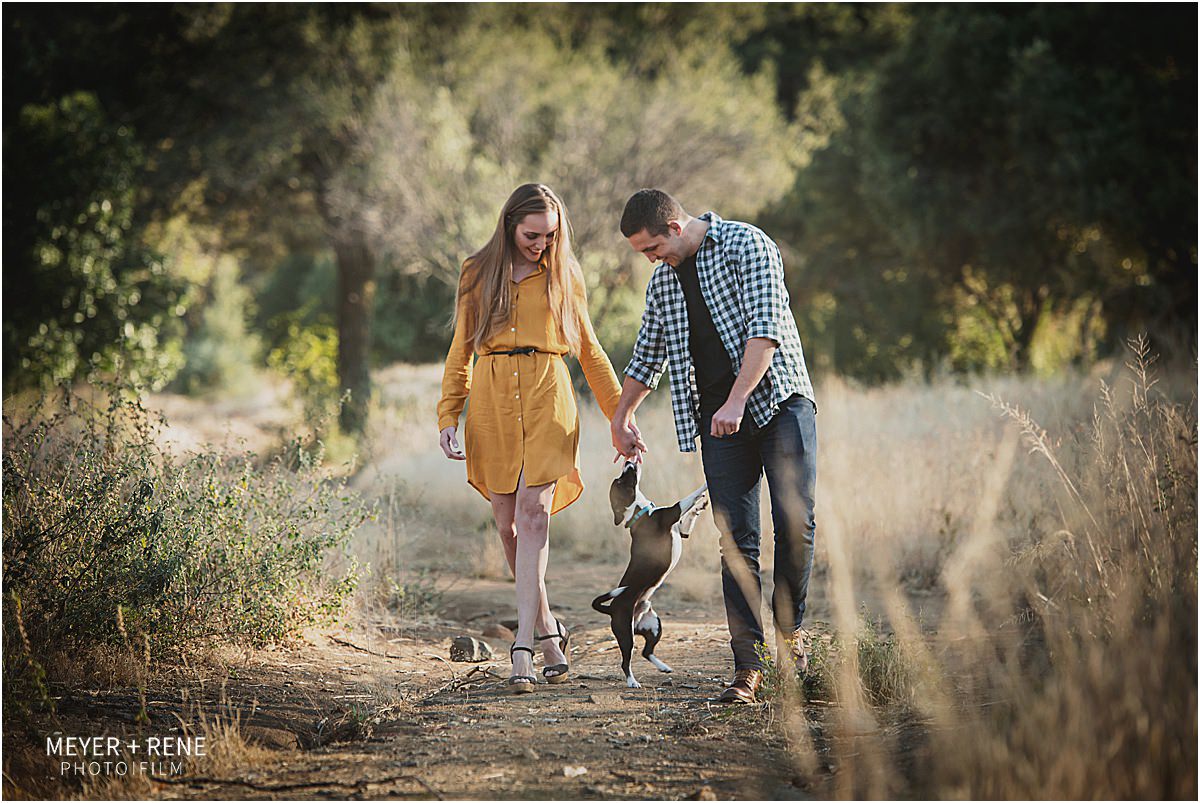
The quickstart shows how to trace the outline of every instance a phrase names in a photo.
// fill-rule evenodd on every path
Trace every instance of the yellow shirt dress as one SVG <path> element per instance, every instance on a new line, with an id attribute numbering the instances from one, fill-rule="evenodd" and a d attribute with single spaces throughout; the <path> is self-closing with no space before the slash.
<path id="1" fill-rule="evenodd" d="M 508 326 L 486 342 L 477 359 L 468 315 L 460 314 L 445 365 L 441 398 L 437 410 L 439 431 L 449 426 L 457 426 L 465 405 L 467 412 L 463 438 L 468 482 L 489 500 L 490 493 L 514 493 L 523 470 L 527 487 L 556 482 L 551 515 L 573 503 L 584 490 L 578 467 L 579 426 L 576 402 L 568 369 L 563 359 L 569 349 L 558 335 L 549 306 L 546 268 L 540 265 L 530 275 L 512 285 L 512 313 Z M 605 415 L 611 420 L 622 390 L 616 376 L 585 312 L 578 358 L 586 380 Z M 536 348 L 533 354 L 488 355 L 523 347 Z"/>

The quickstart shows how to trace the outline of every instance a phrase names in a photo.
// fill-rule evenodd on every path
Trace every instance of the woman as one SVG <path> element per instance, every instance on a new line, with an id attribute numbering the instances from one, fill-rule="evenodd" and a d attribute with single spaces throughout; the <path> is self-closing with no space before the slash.
<path id="1" fill-rule="evenodd" d="M 551 613 L 544 580 L 547 563 L 549 517 L 577 499 L 583 488 L 578 468 L 578 415 L 564 354 L 577 354 L 587 382 L 610 421 L 621 390 L 607 355 L 597 341 L 587 311 L 583 277 L 569 240 L 571 231 L 566 206 L 551 189 L 539 183 L 518 186 L 504 205 L 494 233 L 485 246 L 464 262 L 456 299 L 454 337 L 447 356 L 438 413 L 441 447 L 448 458 L 467 461 L 467 481 L 490 501 L 508 565 L 516 580 L 518 627 L 510 654 L 514 669 L 508 685 L 516 694 L 534 691 L 533 646 L 540 642 L 545 662 L 543 674 L 549 683 L 566 682 L 569 668 L 566 653 L 569 633 Z M 464 453 L 457 439 L 457 425 L 469 395 Z"/>

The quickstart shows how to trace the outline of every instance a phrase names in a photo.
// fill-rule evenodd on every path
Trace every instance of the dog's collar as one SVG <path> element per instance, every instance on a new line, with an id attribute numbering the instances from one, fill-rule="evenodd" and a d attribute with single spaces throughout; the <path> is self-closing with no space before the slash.
<path id="1" fill-rule="evenodd" d="M 633 525 L 639 518 L 647 513 L 655 507 L 651 504 L 647 504 L 647 505 L 636 510 L 625 526 L 631 529 Z"/>

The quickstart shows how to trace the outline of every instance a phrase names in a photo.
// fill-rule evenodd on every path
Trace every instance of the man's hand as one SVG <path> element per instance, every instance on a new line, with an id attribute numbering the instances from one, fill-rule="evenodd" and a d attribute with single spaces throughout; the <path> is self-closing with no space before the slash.
<path id="1" fill-rule="evenodd" d="M 634 461 L 640 461 L 642 454 L 648 452 L 634 420 L 634 412 L 650 391 L 649 387 L 630 377 L 626 376 L 614 415 L 611 420 L 611 429 L 612 443 L 618 454 L 614 459 L 614 463 L 623 458 Z"/>
<path id="2" fill-rule="evenodd" d="M 641 437 L 640 432 L 633 420 L 623 421 L 619 418 L 614 418 L 611 424 L 612 443 L 618 453 L 613 462 L 617 462 L 621 458 L 634 461 L 640 460 L 642 454 L 648 451 Z"/>
<path id="3" fill-rule="evenodd" d="M 745 399 L 740 400 L 731 396 L 713 416 L 711 422 L 710 435 L 719 438 L 739 432 L 745 409 Z"/>
<path id="4" fill-rule="evenodd" d="M 714 415 L 711 422 L 710 435 L 718 438 L 737 433 L 740 429 L 745 410 L 746 403 L 751 393 L 766 374 L 779 344 L 770 338 L 753 337 L 748 339 L 744 351 L 742 365 L 725 404 Z"/>

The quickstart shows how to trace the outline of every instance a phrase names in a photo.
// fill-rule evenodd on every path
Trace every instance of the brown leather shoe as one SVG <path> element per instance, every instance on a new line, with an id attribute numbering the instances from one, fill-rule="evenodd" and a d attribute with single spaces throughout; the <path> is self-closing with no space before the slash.
<path id="1" fill-rule="evenodd" d="M 798 629 L 788 638 L 779 639 L 779 646 L 780 652 L 787 650 L 795 670 L 800 675 L 806 674 L 809 666 L 809 633 L 803 629 Z M 783 657 L 781 653 L 780 659 Z"/>
<path id="2" fill-rule="evenodd" d="M 757 702 L 756 694 L 763 681 L 763 672 L 757 669 L 740 669 L 735 672 L 733 683 L 725 689 L 717 701 L 723 703 L 733 703 L 752 704 Z"/>

